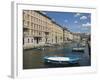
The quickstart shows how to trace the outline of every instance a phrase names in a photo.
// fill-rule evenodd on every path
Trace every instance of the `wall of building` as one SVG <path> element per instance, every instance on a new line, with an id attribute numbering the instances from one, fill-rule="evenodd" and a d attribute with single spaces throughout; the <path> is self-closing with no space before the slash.
<path id="1" fill-rule="evenodd" d="M 43 46 L 47 44 L 58 44 L 63 42 L 63 29 L 58 25 L 54 23 L 51 19 L 40 12 L 38 11 L 28 10 L 24 10 L 23 13 L 23 44 L 24 48 L 32 48 L 38 46 Z"/>
<path id="2" fill-rule="evenodd" d="M 58 27 L 60 26 L 54 23 L 52 23 L 52 33 L 51 31 L 52 37 L 51 35 L 52 39 L 52 43 L 56 44 L 57 43 L 62 43 L 63 41 L 63 29 L 60 27 Z"/>
<path id="3" fill-rule="evenodd" d="M 53 44 L 60 44 L 66 42 L 73 41 L 73 39 L 78 39 L 76 38 L 77 37 L 73 38 L 73 33 L 66 29 L 64 31 L 64 29 L 61 25 L 57 24 L 54 20 L 53 22 L 52 19 L 47 16 L 40 11 L 30 10 L 23 10 L 23 45 L 24 49 L 37 47 L 38 46 L 43 46 Z"/>

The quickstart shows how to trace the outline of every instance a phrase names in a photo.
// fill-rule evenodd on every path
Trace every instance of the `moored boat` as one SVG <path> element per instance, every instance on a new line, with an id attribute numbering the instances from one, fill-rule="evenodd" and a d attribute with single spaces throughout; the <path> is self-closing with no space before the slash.
<path id="1" fill-rule="evenodd" d="M 72 57 L 56 57 L 58 56 L 50 57 L 46 56 L 45 58 L 44 56 L 44 62 L 46 63 L 59 64 L 75 64 L 79 62 L 80 58 Z"/>
<path id="2" fill-rule="evenodd" d="M 75 52 L 84 52 L 85 48 L 73 48 L 72 51 Z"/>

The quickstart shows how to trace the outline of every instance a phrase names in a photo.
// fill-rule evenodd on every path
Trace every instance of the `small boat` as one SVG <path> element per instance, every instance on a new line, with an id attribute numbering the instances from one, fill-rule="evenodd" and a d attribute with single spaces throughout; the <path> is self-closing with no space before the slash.
<path id="1" fill-rule="evenodd" d="M 53 56 L 55 57 L 50 57 L 46 56 L 45 58 L 44 56 L 44 62 L 46 63 L 59 64 L 77 64 L 79 62 L 80 58 L 72 57 L 57 57 Z"/>
<path id="2" fill-rule="evenodd" d="M 73 48 L 72 51 L 75 52 L 84 52 L 85 48 Z"/>

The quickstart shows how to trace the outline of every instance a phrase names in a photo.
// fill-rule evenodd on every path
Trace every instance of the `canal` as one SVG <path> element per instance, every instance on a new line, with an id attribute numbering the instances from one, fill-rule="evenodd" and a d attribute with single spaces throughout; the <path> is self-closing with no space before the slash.
<path id="1" fill-rule="evenodd" d="M 23 69 L 29 69 L 44 68 L 49 68 L 64 67 L 75 67 L 80 66 L 78 67 L 85 66 L 89 66 L 91 65 L 91 61 L 89 53 L 88 46 L 87 44 L 84 46 L 84 50 L 85 48 L 84 52 L 73 52 L 72 49 L 74 47 L 83 47 L 83 46 L 80 45 L 76 43 L 69 43 L 68 45 L 68 43 L 63 45 L 57 46 L 59 45 L 51 46 L 52 47 L 48 46 L 36 49 L 33 49 L 23 50 Z M 54 56 L 69 57 L 79 57 L 80 59 L 79 64 L 69 65 L 64 65 L 62 66 L 63 65 L 56 66 L 58 65 L 46 64 L 44 62 L 44 57 L 47 56 Z"/>

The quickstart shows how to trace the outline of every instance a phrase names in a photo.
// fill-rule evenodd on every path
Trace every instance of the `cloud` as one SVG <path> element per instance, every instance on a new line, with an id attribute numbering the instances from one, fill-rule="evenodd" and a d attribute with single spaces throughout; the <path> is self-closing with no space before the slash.
<path id="1" fill-rule="evenodd" d="M 82 27 L 90 27 L 91 25 L 88 21 L 86 24 L 82 24 Z"/>
<path id="2" fill-rule="evenodd" d="M 74 21 L 74 23 L 78 23 L 78 21 Z"/>
<path id="3" fill-rule="evenodd" d="M 73 16 L 76 17 L 77 17 L 81 15 L 80 13 L 77 13 Z"/>
<path id="4" fill-rule="evenodd" d="M 80 20 L 84 20 L 88 18 L 86 16 L 82 16 L 81 15 Z"/>

